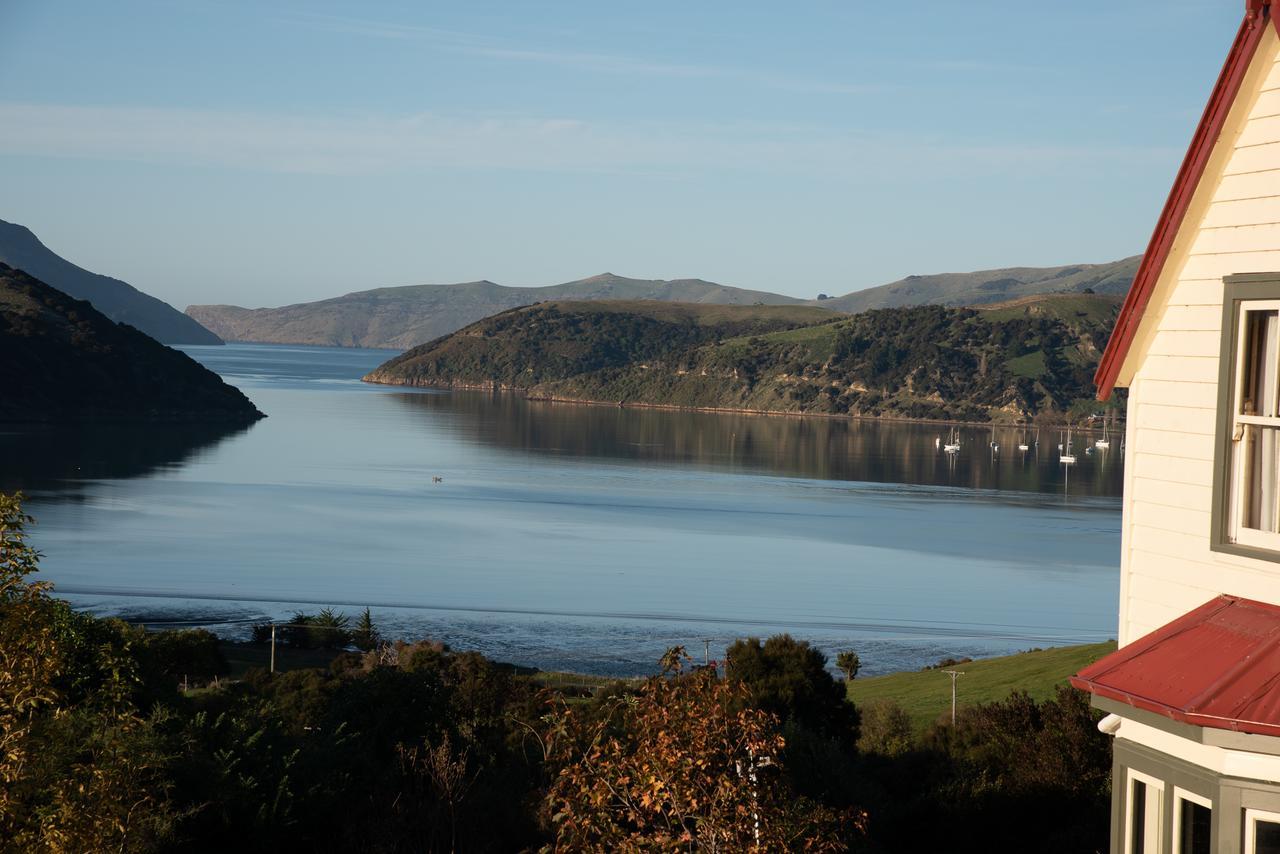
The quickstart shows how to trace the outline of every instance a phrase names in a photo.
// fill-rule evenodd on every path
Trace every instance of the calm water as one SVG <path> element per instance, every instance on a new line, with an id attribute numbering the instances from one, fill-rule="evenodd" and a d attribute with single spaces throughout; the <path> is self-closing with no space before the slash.
<path id="1" fill-rule="evenodd" d="M 526 665 L 615 673 L 649 672 L 663 649 L 675 643 L 716 651 L 736 637 L 788 631 L 828 649 L 855 647 L 868 674 L 918 666 L 948 655 L 978 655 L 1113 637 L 1117 602 L 1121 472 L 1119 447 L 1086 456 L 1076 436 L 1080 463 L 1067 472 L 1057 461 L 1057 433 L 1042 432 L 1037 452 L 1015 450 L 1035 434 L 967 428 L 958 458 L 935 450 L 941 426 L 679 413 L 527 403 L 509 396 L 400 390 L 361 384 L 357 378 L 389 356 L 386 351 L 231 345 L 186 350 L 244 390 L 270 417 L 244 430 L 117 424 L 0 432 L 0 489 L 27 491 L 45 577 L 78 606 L 156 623 L 189 621 L 244 635 L 249 623 L 327 604 L 353 610 L 369 605 L 387 635 L 432 637 Z"/>

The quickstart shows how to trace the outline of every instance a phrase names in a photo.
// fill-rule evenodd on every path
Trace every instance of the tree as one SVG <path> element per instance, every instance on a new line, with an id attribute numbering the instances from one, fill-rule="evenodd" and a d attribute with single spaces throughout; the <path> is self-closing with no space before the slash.
<path id="1" fill-rule="evenodd" d="M 842 851 L 865 830 L 865 814 L 853 811 L 841 813 L 805 800 L 792 790 L 780 766 L 784 745 L 776 716 L 751 706 L 746 686 L 719 679 L 710 669 L 701 669 L 675 678 L 651 678 L 636 693 L 614 698 L 597 714 L 562 704 L 548 718 L 550 727 L 543 740 L 556 773 L 545 802 L 559 850 L 606 851 Z"/>
<path id="2" fill-rule="evenodd" d="M 285 641 L 291 645 L 303 648 L 336 648 L 345 646 L 351 639 L 351 632 L 349 626 L 349 618 L 330 607 L 325 607 L 316 614 L 296 612 L 283 630 Z"/>
<path id="3" fill-rule="evenodd" d="M 25 529 L 33 520 L 21 510 L 22 495 L 0 495 L 0 838 L 8 850 L 88 851 L 97 850 L 133 851 L 156 848 L 171 833 L 174 818 L 164 789 L 165 760 L 150 722 L 139 717 L 132 700 L 138 683 L 136 664 L 129 653 L 129 639 L 120 624 L 75 614 L 66 604 L 49 598 L 50 584 L 28 580 L 37 571 L 39 554 L 26 543 Z"/>
<path id="4" fill-rule="evenodd" d="M 48 583 L 29 581 L 27 577 L 37 571 L 38 553 L 26 543 L 25 526 L 34 521 L 21 510 L 22 494 L 0 495 L 0 837 L 15 839 L 22 823 L 17 785 L 24 778 L 32 747 L 31 734 L 41 712 L 58 700 L 52 677 L 58 670 L 59 652 L 53 628 L 45 617 L 43 606 L 49 587 Z"/>
<path id="5" fill-rule="evenodd" d="M 774 714 L 785 721 L 793 720 L 816 732 L 852 741 L 857 739 L 857 711 L 848 700 L 845 687 L 836 681 L 827 670 L 827 656 L 807 643 L 783 634 L 772 636 L 762 643 L 757 637 L 737 641 L 727 650 L 729 680 L 745 685 L 754 706 Z"/>
<path id="6" fill-rule="evenodd" d="M 351 634 L 352 643 L 360 650 L 366 652 L 373 650 L 381 643 L 382 639 L 372 620 L 370 609 L 366 606 Z"/>
<path id="7" fill-rule="evenodd" d="M 860 659 L 857 653 L 852 650 L 845 650 L 838 653 L 836 657 L 836 665 L 839 670 L 845 674 L 846 681 L 852 681 L 856 676 L 860 669 Z"/>
<path id="8" fill-rule="evenodd" d="M 905 710 L 893 700 L 879 699 L 866 704 L 860 707 L 860 734 L 857 747 L 865 753 L 876 753 L 888 756 L 900 755 L 911 747 L 913 740 L 913 732 L 910 718 Z"/>

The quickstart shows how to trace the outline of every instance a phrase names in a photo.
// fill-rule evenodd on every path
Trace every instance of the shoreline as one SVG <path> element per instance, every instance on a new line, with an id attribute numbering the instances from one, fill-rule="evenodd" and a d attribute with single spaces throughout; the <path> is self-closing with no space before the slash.
<path id="1" fill-rule="evenodd" d="M 954 425 L 1019 429 L 1041 428 L 1064 429 L 1068 427 L 1088 433 L 1101 432 L 1100 428 L 1079 425 L 1066 421 L 1049 421 L 1038 424 L 1033 421 L 978 421 L 955 419 L 915 418 L 897 415 L 853 415 L 849 414 L 726 407 L 693 406 L 629 401 L 610 401 L 529 394 L 525 389 L 494 382 L 486 383 L 453 382 L 446 384 L 408 382 L 374 379 L 376 371 L 360 378 L 361 382 L 381 386 L 430 389 L 440 391 L 464 391 L 511 394 L 519 396 L 527 401 L 553 404 L 665 411 L 795 418 L 800 419 L 812 418 L 861 422 Z M 1126 422 L 1122 419 L 1115 424 L 1115 431 L 1123 436 Z"/>

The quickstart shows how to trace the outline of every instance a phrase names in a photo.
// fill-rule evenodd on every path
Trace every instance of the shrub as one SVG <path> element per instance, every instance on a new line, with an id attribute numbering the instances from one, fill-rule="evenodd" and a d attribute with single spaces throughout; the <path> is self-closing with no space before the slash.
<path id="1" fill-rule="evenodd" d="M 898 703 L 885 699 L 878 699 L 862 705 L 860 709 L 860 734 L 857 747 L 864 752 L 895 756 L 907 751 L 913 744 L 913 734 L 911 721 L 905 710 Z"/>

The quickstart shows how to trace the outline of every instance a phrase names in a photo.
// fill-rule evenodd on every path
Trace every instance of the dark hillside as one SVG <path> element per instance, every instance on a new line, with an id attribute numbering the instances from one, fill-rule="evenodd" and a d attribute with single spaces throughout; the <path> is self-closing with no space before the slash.
<path id="1" fill-rule="evenodd" d="M 0 419 L 36 419 L 88 415 L 154 416 L 249 421 L 263 416 L 243 394 L 186 355 L 165 346 L 132 327 L 111 321 L 86 301 L 76 300 L 20 271 L 0 263 L 0 363 L 3 367 L 3 384 L 0 388 Z"/>
<path id="2" fill-rule="evenodd" d="M 1043 297 L 1000 304 L 985 310 L 931 306 L 876 310 L 849 317 L 799 316 L 795 307 L 754 309 L 758 316 L 696 324 L 687 318 L 677 323 L 621 305 L 604 311 L 598 305 L 564 303 L 505 313 L 416 349 L 382 366 L 365 379 L 392 384 L 516 388 L 535 398 L 710 409 L 943 419 L 1017 421 L 1065 411 L 1092 394 L 1091 377 L 1118 311 L 1118 298 L 1083 294 Z"/>
<path id="3" fill-rule="evenodd" d="M 726 338 L 791 329 L 832 317 L 826 310 L 797 306 L 754 306 L 702 305 L 640 301 L 544 303 L 497 314 L 452 334 L 420 346 L 394 358 L 366 377 L 367 381 L 409 385 L 446 386 L 492 386 L 522 389 L 595 371 L 621 368 Z"/>
<path id="4" fill-rule="evenodd" d="M 0 262 L 20 270 L 76 299 L 87 300 L 99 311 L 114 321 L 131 325 L 163 343 L 177 345 L 185 344 L 216 345 L 223 343 L 219 337 L 170 305 L 137 289 L 123 281 L 83 269 L 51 251 L 27 228 L 17 224 L 0 221 Z"/>

